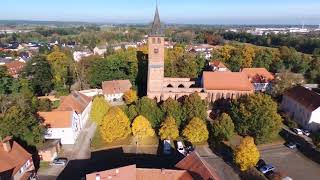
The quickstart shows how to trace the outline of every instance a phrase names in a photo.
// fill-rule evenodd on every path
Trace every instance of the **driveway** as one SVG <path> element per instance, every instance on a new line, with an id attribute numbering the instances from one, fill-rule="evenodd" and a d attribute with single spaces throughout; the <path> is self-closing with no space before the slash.
<path id="1" fill-rule="evenodd" d="M 62 152 L 58 155 L 61 157 L 66 157 L 70 160 L 90 159 L 91 152 L 90 149 L 90 142 L 93 137 L 94 133 L 96 129 L 96 124 L 89 121 L 88 122 L 83 130 L 82 129 L 79 135 L 75 144 L 73 145 L 63 145 L 62 148 Z M 38 172 L 39 179 L 42 180 L 55 180 L 65 167 L 63 166 L 50 166 L 47 168 L 40 168 Z"/>
<path id="2" fill-rule="evenodd" d="M 279 146 L 273 146 L 270 148 L 263 147 L 265 148 L 259 150 L 262 158 L 267 162 L 265 163 L 270 163 L 274 165 L 276 169 L 276 171 L 280 172 L 294 179 L 301 180 L 312 180 L 319 179 L 320 175 L 320 165 L 317 163 L 309 159 L 299 152 L 297 149 L 293 150 L 286 147 L 282 145 L 277 145 Z"/>

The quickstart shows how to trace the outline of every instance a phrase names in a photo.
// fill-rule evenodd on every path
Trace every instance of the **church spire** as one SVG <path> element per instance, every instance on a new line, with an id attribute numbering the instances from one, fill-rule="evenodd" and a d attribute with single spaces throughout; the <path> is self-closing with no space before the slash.
<path id="1" fill-rule="evenodd" d="M 154 19 L 152 26 L 151 33 L 150 31 L 150 36 L 164 36 L 163 30 L 160 19 L 158 8 L 158 4 L 157 3 L 156 8 Z"/>

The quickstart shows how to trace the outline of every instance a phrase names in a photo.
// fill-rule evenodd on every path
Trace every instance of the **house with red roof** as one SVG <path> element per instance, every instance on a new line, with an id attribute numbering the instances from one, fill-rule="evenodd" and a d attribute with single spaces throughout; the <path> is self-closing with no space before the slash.
<path id="1" fill-rule="evenodd" d="M 0 179 L 7 180 L 7 179 L 20 180 L 35 179 L 34 175 L 34 166 L 33 162 L 32 155 L 25 150 L 25 149 L 12 139 L 12 137 L 6 137 L 1 141 L 0 150 Z"/>
<path id="2" fill-rule="evenodd" d="M 275 79 L 274 75 L 270 73 L 267 69 L 263 68 L 245 68 L 241 71 L 244 73 L 245 73 L 250 81 L 254 86 L 255 87 L 255 91 L 259 91 L 264 92 L 271 88 L 271 82 Z"/>
<path id="3" fill-rule="evenodd" d="M 111 81 L 104 81 L 102 84 L 102 91 L 104 95 L 106 100 L 109 102 L 118 102 L 123 100 L 122 98 L 124 93 L 129 90 L 132 86 L 131 82 L 128 80 L 113 80 Z"/>

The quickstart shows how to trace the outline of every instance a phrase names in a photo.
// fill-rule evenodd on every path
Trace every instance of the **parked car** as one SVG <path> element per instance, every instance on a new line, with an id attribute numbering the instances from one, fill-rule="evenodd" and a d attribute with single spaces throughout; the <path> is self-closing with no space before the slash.
<path id="1" fill-rule="evenodd" d="M 52 161 L 51 165 L 60 165 L 65 166 L 67 164 L 68 160 L 67 158 L 56 158 Z"/>
<path id="2" fill-rule="evenodd" d="M 265 162 L 263 159 L 261 159 L 257 162 L 256 167 L 258 169 L 259 169 L 267 164 Z"/>
<path id="3" fill-rule="evenodd" d="M 171 154 L 171 144 L 170 140 L 164 140 L 163 143 L 163 154 L 167 154 L 165 155 Z"/>
<path id="4" fill-rule="evenodd" d="M 306 130 L 302 130 L 302 133 L 307 136 L 311 135 L 310 134 L 310 131 Z"/>
<path id="5" fill-rule="evenodd" d="M 298 128 L 294 128 L 293 131 L 298 135 L 302 135 L 303 134 L 302 130 Z"/>
<path id="6" fill-rule="evenodd" d="M 177 141 L 177 148 L 178 152 L 179 152 L 184 155 L 186 155 L 186 151 L 182 142 L 183 141 Z"/>
<path id="7" fill-rule="evenodd" d="M 259 168 L 259 171 L 263 173 L 264 174 L 268 173 L 270 171 L 274 171 L 275 169 L 275 167 L 270 164 L 267 164 Z"/>
<path id="8" fill-rule="evenodd" d="M 194 151 L 194 148 L 191 142 L 187 141 L 185 141 L 184 145 L 185 143 L 185 149 L 187 154 L 188 154 Z"/>
<path id="9" fill-rule="evenodd" d="M 286 145 L 284 146 L 286 146 L 291 149 L 293 149 L 297 148 L 297 143 L 292 142 L 288 142 L 284 144 Z"/>

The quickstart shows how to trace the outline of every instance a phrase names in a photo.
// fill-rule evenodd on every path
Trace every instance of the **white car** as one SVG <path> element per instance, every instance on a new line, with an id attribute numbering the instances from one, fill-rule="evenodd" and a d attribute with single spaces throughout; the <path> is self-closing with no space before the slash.
<path id="1" fill-rule="evenodd" d="M 293 131 L 298 135 L 302 135 L 303 133 L 303 131 L 302 130 L 298 128 L 294 128 Z"/>
<path id="2" fill-rule="evenodd" d="M 177 148 L 178 152 L 179 152 L 184 155 L 186 154 L 186 152 L 183 144 L 182 141 L 177 141 Z"/>
<path id="3" fill-rule="evenodd" d="M 306 130 L 302 130 L 302 132 L 305 136 L 309 136 L 310 135 L 310 131 Z"/>
<path id="4" fill-rule="evenodd" d="M 163 154 L 167 154 L 165 155 L 171 154 L 171 144 L 170 140 L 164 140 L 163 143 Z"/>
<path id="5" fill-rule="evenodd" d="M 265 165 L 259 168 L 259 171 L 263 173 L 264 174 L 265 174 L 271 171 L 274 171 L 276 169 L 270 164 L 266 164 L 268 165 Z"/>

